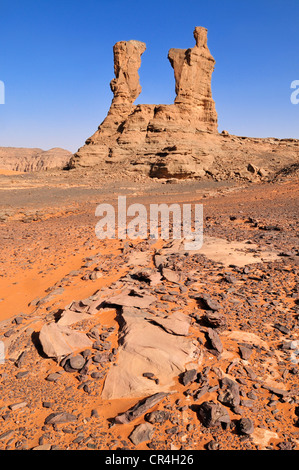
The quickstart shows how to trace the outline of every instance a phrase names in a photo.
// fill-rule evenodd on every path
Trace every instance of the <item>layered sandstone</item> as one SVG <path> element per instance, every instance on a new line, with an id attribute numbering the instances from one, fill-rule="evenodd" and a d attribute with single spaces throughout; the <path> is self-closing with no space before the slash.
<path id="1" fill-rule="evenodd" d="M 45 151 L 39 148 L 24 148 L 4 147 L 0 147 L 0 170 L 10 170 L 22 172 L 27 172 L 54 169 L 62 169 L 67 166 L 72 156 L 71 152 L 67 150 L 59 148 L 55 148 Z"/>
<path id="2" fill-rule="evenodd" d="M 218 133 L 217 114 L 212 96 L 211 82 L 215 61 L 209 50 L 207 43 L 207 30 L 201 26 L 194 29 L 195 47 L 187 49 L 169 49 L 168 58 L 174 71 L 176 97 L 172 105 L 133 105 L 142 90 L 139 81 L 138 70 L 141 64 L 141 56 L 146 49 L 145 44 L 138 41 L 119 41 L 114 47 L 114 67 L 115 77 L 111 83 L 111 89 L 114 95 L 108 115 L 98 129 L 74 155 L 70 162 L 70 168 L 82 168 L 95 167 L 116 173 L 136 171 L 151 177 L 164 178 L 211 178 L 222 179 L 238 177 L 252 179 L 264 177 L 288 165 L 298 162 L 299 154 L 299 142 L 292 139 L 281 140 L 273 138 L 260 139 L 233 136 L 226 132 Z"/>
<path id="3" fill-rule="evenodd" d="M 214 102 L 212 98 L 211 84 L 212 74 L 215 64 L 215 60 L 208 49 L 207 42 L 207 29 L 200 27 L 196 27 L 194 31 L 194 37 L 196 41 L 195 47 L 187 50 L 181 49 L 170 49 L 168 58 L 174 70 L 175 80 L 175 88 L 176 94 L 175 103 L 181 114 L 187 112 L 199 123 L 202 130 L 217 132 L 217 115 Z"/>

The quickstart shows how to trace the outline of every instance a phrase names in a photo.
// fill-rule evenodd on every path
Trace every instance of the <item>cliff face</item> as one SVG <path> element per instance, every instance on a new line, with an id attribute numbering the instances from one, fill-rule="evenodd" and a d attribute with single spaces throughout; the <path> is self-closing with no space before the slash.
<path id="1" fill-rule="evenodd" d="M 194 31 L 195 47 L 187 49 L 169 49 L 168 58 L 174 71 L 176 97 L 172 105 L 133 105 L 141 90 L 138 73 L 141 62 L 141 57 L 146 48 L 144 43 L 137 41 L 121 41 L 114 45 L 114 68 L 115 76 L 110 85 L 114 96 L 107 116 L 98 129 L 74 155 L 70 162 L 70 168 L 83 167 L 95 167 L 113 171 L 137 171 L 152 177 L 201 178 L 217 174 L 218 179 L 227 178 L 233 172 L 247 171 L 248 164 L 254 165 L 258 169 L 266 165 L 266 171 L 273 169 L 273 152 L 281 161 L 281 167 L 298 159 L 298 142 L 282 141 L 275 139 L 247 139 L 243 137 L 230 136 L 227 132 L 218 134 L 217 114 L 212 96 L 211 80 L 215 62 L 207 46 L 207 29 L 197 26 Z"/>
<path id="2" fill-rule="evenodd" d="M 72 155 L 72 153 L 66 150 L 59 148 L 54 148 L 47 151 L 37 148 L 24 148 L 4 147 L 0 147 L 0 169 L 10 170 L 24 172 L 38 171 L 52 169 L 63 169 L 68 165 Z"/>

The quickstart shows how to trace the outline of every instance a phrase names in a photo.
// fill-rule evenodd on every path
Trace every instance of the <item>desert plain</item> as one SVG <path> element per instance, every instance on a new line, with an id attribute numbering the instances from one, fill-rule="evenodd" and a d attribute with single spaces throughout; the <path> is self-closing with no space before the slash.
<path id="1" fill-rule="evenodd" d="M 1 449 L 57 448 L 62 449 L 177 449 L 202 450 L 207 448 L 244 450 L 249 449 L 298 449 L 298 268 L 298 180 L 292 175 L 275 182 L 237 184 L 233 181 L 224 183 L 170 180 L 150 180 L 140 177 L 118 181 L 97 178 L 92 185 L 93 175 L 54 172 L 1 176 L 1 285 L 0 290 L 1 336 L 6 352 L 5 363 L 1 365 Z M 128 204 L 138 201 L 146 205 L 154 202 L 204 204 L 204 240 L 216 239 L 204 254 L 187 252 L 173 240 L 99 240 L 95 234 L 97 204 L 103 201 L 116 205 L 116 193 L 126 195 Z M 45 355 L 38 336 L 45 324 L 58 324 L 63 317 L 68 328 L 84 334 L 91 343 L 66 354 L 66 358 L 81 356 L 80 369 L 65 366 L 59 358 Z M 171 339 L 184 352 L 186 363 L 174 363 L 149 330 L 149 348 L 155 348 L 161 364 L 138 350 L 139 341 L 127 320 L 124 326 L 123 311 L 131 308 L 147 314 L 151 321 L 140 319 L 145 336 L 149 325 Z M 97 302 L 99 292 L 107 300 L 128 290 L 135 289 L 151 299 L 143 308 Z M 122 366 L 122 357 L 129 348 L 142 358 L 126 372 L 122 383 L 114 375 L 105 398 L 103 392 L 109 372 Z M 129 422 L 114 423 L 115 418 L 124 413 L 144 399 L 161 392 L 161 400 Z M 182 330 L 175 331 L 175 323 L 163 326 L 163 322 L 178 314 L 183 315 Z M 131 441 L 132 432 L 141 425 L 147 425 L 145 439 Z M 200 410 L 207 403 L 219 411 Z M 58 422 L 48 423 L 49 416 L 56 417 Z M 97 305 L 91 314 L 87 312 L 90 305 Z M 73 313 L 76 319 L 66 317 L 65 312 Z"/>

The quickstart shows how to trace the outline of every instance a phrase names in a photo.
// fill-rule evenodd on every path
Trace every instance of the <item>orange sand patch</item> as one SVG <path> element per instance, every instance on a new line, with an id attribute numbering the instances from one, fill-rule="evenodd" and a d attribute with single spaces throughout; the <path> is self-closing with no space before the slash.
<path id="1" fill-rule="evenodd" d="M 12 170 L 4 169 L 0 169 L 0 175 L 13 175 L 24 174 L 24 172 Z"/>

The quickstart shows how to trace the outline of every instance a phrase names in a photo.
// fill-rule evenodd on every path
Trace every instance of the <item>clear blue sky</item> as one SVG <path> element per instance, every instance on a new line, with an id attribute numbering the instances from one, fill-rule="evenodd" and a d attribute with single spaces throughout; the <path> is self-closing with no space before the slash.
<path id="1" fill-rule="evenodd" d="M 113 46 L 117 41 L 135 39 L 145 42 L 147 46 L 139 73 L 143 91 L 136 103 L 172 103 L 175 97 L 173 71 L 166 57 L 170 47 L 185 48 L 194 46 L 193 31 L 195 26 L 208 27 L 208 46 L 217 63 L 211 84 L 219 119 L 219 132 L 225 129 L 233 134 L 262 137 L 274 136 L 299 138 L 299 105 L 290 104 L 291 82 L 299 79 L 299 0 L 152 0 L 148 1 L 124 0 L 0 0 L 0 80 L 5 83 L 5 104 L 0 106 L 0 146 L 33 147 L 49 148 L 62 147 L 75 152 L 97 128 L 106 115 L 112 99 L 109 83 L 113 77 Z"/>

